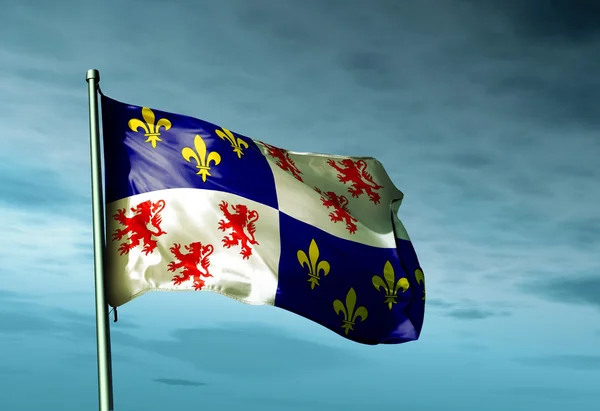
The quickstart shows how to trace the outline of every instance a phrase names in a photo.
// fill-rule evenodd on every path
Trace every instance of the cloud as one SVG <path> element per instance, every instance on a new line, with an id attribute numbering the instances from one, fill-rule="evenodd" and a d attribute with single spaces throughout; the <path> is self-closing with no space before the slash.
<path id="1" fill-rule="evenodd" d="M 167 385 L 178 386 L 182 386 L 199 387 L 207 385 L 206 383 L 199 382 L 183 379 L 161 378 L 155 378 L 157 379 L 153 379 L 153 381 L 163 384 Z"/>
<path id="2" fill-rule="evenodd" d="M 474 170 L 483 169 L 495 164 L 496 160 L 494 155 L 478 150 L 466 150 L 454 153 L 450 156 L 443 158 L 451 164 L 456 166 Z"/>
<path id="3" fill-rule="evenodd" d="M 472 19 L 468 27 L 478 31 L 478 39 L 473 49 L 489 60 L 479 59 L 482 64 L 475 64 L 467 69 L 468 76 L 478 84 L 482 85 L 498 99 L 513 102 L 512 114 L 523 119 L 526 115 L 530 121 L 555 125 L 563 130 L 566 126 L 581 125 L 598 126 L 600 80 L 589 74 L 597 70 L 600 53 L 598 42 L 600 34 L 598 4 L 587 0 L 554 0 L 550 1 L 536 0 L 525 2 L 517 0 L 508 0 L 501 3 L 493 1 L 480 1 L 475 7 L 471 1 L 468 7 L 459 8 L 467 15 L 485 17 L 481 20 Z"/>
<path id="4" fill-rule="evenodd" d="M 286 373 L 293 369 L 296 375 L 324 370 L 340 369 L 359 366 L 362 362 L 362 358 L 343 350 L 294 337 L 275 328 L 261 324 L 242 324 L 233 323 L 215 327 L 174 330 L 169 341 L 140 339 L 128 337 L 119 343 L 192 364 L 198 369 L 219 375 L 251 376 L 255 378 L 270 377 Z M 285 364 L 285 367 L 280 367 L 275 364 Z M 191 351 L 188 347 L 195 347 Z"/>
<path id="5" fill-rule="evenodd" d="M 543 367 L 558 368 L 582 371 L 600 371 L 600 356 L 594 355 L 572 354 L 574 355 L 551 355 L 535 357 L 527 357 L 517 358 L 516 361 L 524 365 L 536 367 Z"/>
<path id="6" fill-rule="evenodd" d="M 0 312 L 0 333 L 4 334 L 11 333 L 16 333 L 21 334 L 25 333 L 32 334 L 30 333 L 37 334 L 49 332 L 55 332 L 63 328 L 60 324 L 52 320 L 46 319 L 35 314 L 14 312 L 10 313 L 4 312 Z"/>
<path id="7" fill-rule="evenodd" d="M 93 329 L 94 325 L 94 317 L 90 317 L 76 312 L 56 307 L 50 307 L 36 302 L 37 298 L 33 295 L 10 291 L 0 290 L 0 333 L 7 334 L 21 335 L 26 334 L 57 335 L 64 332 L 71 332 L 82 326 Z"/>
<path id="8" fill-rule="evenodd" d="M 404 81 L 398 74 L 398 61 L 387 53 L 378 50 L 374 50 L 370 47 L 365 47 L 365 49 L 360 51 L 350 51 L 343 53 L 339 56 L 339 63 L 351 76 L 358 85 L 373 90 L 379 90 L 386 91 L 399 88 L 404 85 Z"/>
<path id="9" fill-rule="evenodd" d="M 251 376 L 257 378 L 277 376 L 293 370 L 295 375 L 315 372 L 319 370 L 329 370 L 360 366 L 364 358 L 348 351 L 295 337 L 274 327 L 258 323 L 234 323 L 213 327 L 189 329 L 179 329 L 172 332 L 168 340 L 162 340 L 139 337 L 129 332 L 136 325 L 120 320 L 116 323 L 111 323 L 111 336 L 113 352 L 119 352 L 124 348 L 151 353 L 188 363 L 201 370 L 217 375 Z M 14 299 L 17 293 L 4 293 L 6 297 L 0 307 L 0 334 L 21 336 L 28 335 L 42 335 L 49 338 L 66 338 L 70 341 L 88 341 L 84 345 L 89 351 L 80 352 L 84 357 L 73 357 L 73 353 L 69 353 L 68 358 L 92 360 L 95 341 L 95 314 L 84 313 L 28 302 L 19 302 Z M 287 364 L 282 367 L 268 364 Z M 121 357 L 115 356 L 115 362 Z"/>
<path id="10" fill-rule="evenodd" d="M 86 211 L 91 200 L 81 191 L 69 186 L 62 176 L 54 170 L 41 167 L 28 167 L 25 173 L 15 167 L 13 162 L 2 161 L 0 165 L 0 176 L 2 176 L 2 185 L 0 185 L 0 200 L 5 206 L 9 205 L 22 210 L 42 211 L 54 214 L 71 214 L 82 208 Z"/>
<path id="11" fill-rule="evenodd" d="M 514 308 L 512 305 L 505 302 L 491 302 L 489 301 L 484 304 L 468 300 L 463 300 L 459 302 L 453 302 L 434 298 L 432 299 L 428 299 L 426 303 L 428 307 L 431 307 L 435 310 L 446 316 L 452 317 L 459 320 L 477 320 L 486 319 L 492 317 L 502 316 L 503 317 L 512 315 L 506 308 Z M 485 308 L 481 306 L 488 306 Z"/>
<path id="12" fill-rule="evenodd" d="M 504 316 L 509 315 L 506 311 L 496 312 L 484 310 L 476 308 L 460 308 L 458 309 L 454 309 L 447 313 L 448 316 L 453 317 L 460 320 L 477 320 L 484 319 L 495 316 Z"/>
<path id="13" fill-rule="evenodd" d="M 521 36 L 529 37 L 535 40 L 544 40 L 553 41 L 560 40 L 572 42 L 577 44 L 591 40 L 600 36 L 600 6 L 597 2 L 586 0 L 535 0 L 524 2 L 517 0 L 508 0 L 500 4 L 494 3 L 494 10 L 504 12 Z"/>
<path id="14" fill-rule="evenodd" d="M 538 295 L 548 300 L 558 302 L 595 306 L 596 308 L 600 308 L 600 276 L 590 277 L 561 277 L 542 280 L 538 280 L 522 285 L 522 289 L 530 293 Z"/>
<path id="15" fill-rule="evenodd" d="M 0 333 L 17 335 L 30 334 L 41 334 L 47 336 L 58 336 L 68 334 L 71 338 L 92 339 L 95 343 L 95 314 L 76 311 L 64 308 L 45 304 L 41 301 L 43 296 L 10 291 L 0 290 Z M 119 320 L 118 324 L 119 330 L 127 330 L 136 329 L 137 325 L 127 320 Z"/>
<path id="16" fill-rule="evenodd" d="M 78 217 L 49 213 L 44 210 L 29 210 L 25 207 L 4 207 L 0 205 L 0 227 L 4 234 L 0 236 L 0 260 L 4 263 L 0 270 L 0 277 L 5 288 L 19 289 L 22 283 L 27 282 L 29 291 L 34 293 L 41 292 L 47 294 L 48 290 L 57 291 L 57 278 L 67 279 L 69 283 L 61 283 L 61 291 L 80 290 L 83 283 L 87 288 L 90 277 L 81 274 L 92 272 L 91 263 L 92 255 L 92 238 L 91 221 L 83 221 Z"/>
<path id="17" fill-rule="evenodd" d="M 600 246 L 600 239 L 597 233 L 600 232 L 600 217 L 584 216 L 578 219 L 571 219 L 563 222 L 560 227 L 563 234 L 567 236 L 573 245 L 592 251 L 596 249 Z"/>
<path id="18" fill-rule="evenodd" d="M 428 298 L 426 301 L 426 306 L 428 307 L 443 308 L 450 308 L 455 306 L 456 304 L 444 300 L 433 298 Z"/>

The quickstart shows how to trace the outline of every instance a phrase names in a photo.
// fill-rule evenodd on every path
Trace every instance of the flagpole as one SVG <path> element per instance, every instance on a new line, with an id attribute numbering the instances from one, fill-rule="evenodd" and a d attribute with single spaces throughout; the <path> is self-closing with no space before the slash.
<path id="1" fill-rule="evenodd" d="M 98 378 L 98 389 L 99 411 L 113 411 L 112 378 L 109 325 L 108 320 L 108 305 L 106 301 L 104 282 L 104 269 L 103 265 L 104 259 L 105 234 L 103 217 L 104 213 L 102 190 L 99 124 L 97 94 L 100 77 L 98 70 L 91 69 L 86 72 L 86 81 L 88 85 L 90 132 L 90 154 L 91 158 L 93 235 L 94 251 L 95 294 Z"/>

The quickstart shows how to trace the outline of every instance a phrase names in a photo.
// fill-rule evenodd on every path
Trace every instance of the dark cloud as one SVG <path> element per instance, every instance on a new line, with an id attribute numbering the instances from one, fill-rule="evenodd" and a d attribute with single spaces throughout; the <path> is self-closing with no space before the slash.
<path id="1" fill-rule="evenodd" d="M 536 357 L 525 357 L 514 359 L 518 362 L 524 365 L 530 366 L 541 367 L 560 368 L 565 369 L 587 371 L 600 371 L 600 355 L 580 355 L 576 354 L 574 355 L 552 355 Z"/>
<path id="2" fill-rule="evenodd" d="M 563 178 L 567 177 L 579 179 L 580 178 L 592 178 L 596 176 L 595 170 L 592 168 L 586 168 L 585 164 L 577 163 L 579 164 L 562 165 L 558 165 L 552 168 L 551 171 L 555 176 L 559 178 Z"/>
<path id="3" fill-rule="evenodd" d="M 365 50 L 361 51 L 350 51 L 342 54 L 339 58 L 340 64 L 343 69 L 349 72 L 359 86 L 374 90 L 387 91 L 393 89 L 397 89 L 404 84 L 401 72 L 396 67 L 392 55 L 384 52 L 373 50 Z"/>
<path id="4" fill-rule="evenodd" d="M 490 166 L 496 162 L 496 156 L 479 151 L 471 151 L 465 150 L 446 158 L 453 164 L 455 164 L 462 168 L 473 169 L 475 170 L 484 168 Z"/>
<path id="5" fill-rule="evenodd" d="M 522 175 L 515 175 L 508 180 L 517 198 L 524 200 L 535 198 L 549 198 L 553 194 L 550 185 L 544 177 L 540 175 L 520 174 Z M 511 211 L 515 213 L 519 212 L 526 217 L 530 217 L 531 210 L 523 209 L 525 207 L 512 207 Z M 525 220 L 528 218 L 521 219 L 516 217 L 516 220 Z"/>
<path id="6" fill-rule="evenodd" d="M 487 308 L 483 308 L 478 304 L 471 301 L 467 301 L 455 302 L 432 298 L 426 301 L 427 306 L 441 311 L 443 315 L 455 318 L 461 320 L 477 320 L 500 316 L 508 316 L 512 314 L 506 309 L 513 306 L 502 302 L 489 302 L 486 304 Z"/>
<path id="7" fill-rule="evenodd" d="M 301 8 L 297 4 L 291 6 L 284 1 L 280 1 L 276 3 L 262 0 L 249 3 L 238 3 L 235 8 L 235 16 L 240 25 L 247 30 L 253 31 L 264 37 L 266 41 L 278 44 L 287 48 L 286 52 L 293 53 L 303 52 L 310 43 L 318 41 L 315 31 L 311 29 L 311 14 L 306 12 L 306 8 L 310 8 L 310 2 L 305 2 Z"/>
<path id="8" fill-rule="evenodd" d="M 152 380 L 156 382 L 167 385 L 178 386 L 182 386 L 199 387 L 207 385 L 206 383 L 198 382 L 184 379 L 162 378 L 157 378 Z"/>
<path id="9" fill-rule="evenodd" d="M 445 175 L 440 177 L 440 182 L 442 182 L 452 189 L 452 197 L 463 205 L 466 201 L 471 206 L 478 206 L 483 207 L 489 204 L 496 204 L 502 199 L 500 194 L 493 187 L 489 187 L 485 185 L 480 185 L 474 184 L 472 177 L 462 176 L 452 172 L 447 172 Z"/>
<path id="10" fill-rule="evenodd" d="M 457 21 L 462 27 L 454 26 L 453 34 L 462 33 L 461 42 L 453 45 L 452 49 L 454 56 L 441 52 L 440 70 L 451 71 L 456 78 L 468 79 L 470 84 L 464 88 L 473 92 L 473 86 L 480 87 L 487 92 L 486 107 L 498 111 L 498 118 L 511 116 L 514 126 L 522 130 L 518 138 L 524 139 L 531 123 L 563 129 L 574 126 L 595 129 L 600 123 L 600 79 L 595 75 L 600 69 L 600 3 L 594 0 L 508 0 L 504 1 L 488 0 L 459 0 L 445 3 L 447 10 L 454 8 L 459 11 L 448 15 L 459 16 Z M 444 77 L 453 76 L 446 72 Z"/>
<path id="11" fill-rule="evenodd" d="M 448 316 L 453 317 L 457 319 L 464 320 L 478 320 L 496 316 L 506 316 L 510 314 L 505 311 L 493 311 L 476 308 L 458 308 L 452 310 L 447 313 Z"/>
<path id="12" fill-rule="evenodd" d="M 580 247 L 593 248 L 600 244 L 600 217 L 583 217 L 575 220 L 571 220 L 560 224 L 559 228 L 564 235 L 568 236 L 571 243 Z M 600 272 L 598 274 L 600 278 Z"/>
<path id="13" fill-rule="evenodd" d="M 494 10 L 503 11 L 517 32 L 522 36 L 551 41 L 561 40 L 579 43 L 596 39 L 600 36 L 600 3 L 595 0 L 530 0 L 526 1 L 516 0 L 505 0 L 501 2 L 493 2 Z"/>
<path id="14" fill-rule="evenodd" d="M 594 306 L 600 309 L 600 273 L 594 277 L 565 277 L 546 279 L 542 279 L 521 285 L 521 289 L 527 292 L 538 295 L 546 299 L 551 301 L 569 303 Z"/>
<path id="15" fill-rule="evenodd" d="M 426 305 L 429 306 L 439 308 L 448 308 L 455 307 L 456 304 L 454 303 L 443 300 L 432 298 L 428 298 L 426 301 Z"/>
<path id="16" fill-rule="evenodd" d="M 591 52 L 581 51 L 579 62 L 571 65 L 563 61 L 569 56 L 561 56 L 559 52 L 549 53 L 540 58 L 538 63 L 525 63 L 519 72 L 498 74 L 494 79 L 489 81 L 489 92 L 494 93 L 499 97 L 519 96 L 514 103 L 522 112 L 527 114 L 530 121 L 540 122 L 549 125 L 577 125 L 585 127 L 594 126 L 598 124 L 600 82 L 592 73 L 598 70 L 600 64 L 592 63 L 600 57 L 600 52 Z M 538 74 L 534 71 L 539 70 L 553 58 L 559 60 L 556 66 L 543 77 L 534 79 Z"/>

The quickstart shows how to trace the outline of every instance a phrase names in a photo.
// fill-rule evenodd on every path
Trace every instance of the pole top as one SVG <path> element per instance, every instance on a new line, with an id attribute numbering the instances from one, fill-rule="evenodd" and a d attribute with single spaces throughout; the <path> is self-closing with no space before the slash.
<path id="1" fill-rule="evenodd" d="M 99 83 L 100 79 L 100 75 L 98 70 L 94 69 L 89 69 L 86 74 L 86 81 L 89 82 L 89 80 L 96 80 L 97 83 Z"/>

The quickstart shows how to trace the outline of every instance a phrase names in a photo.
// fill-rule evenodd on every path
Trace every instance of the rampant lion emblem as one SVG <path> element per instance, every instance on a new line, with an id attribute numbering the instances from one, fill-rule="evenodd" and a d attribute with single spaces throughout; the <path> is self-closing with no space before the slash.
<path id="1" fill-rule="evenodd" d="M 303 182 L 303 178 L 299 175 L 303 173 L 297 168 L 297 167 L 287 151 L 283 149 L 267 144 L 263 142 L 268 151 L 269 155 L 277 160 L 276 164 L 283 170 L 287 171 L 295 177 L 299 181 Z"/>
<path id="2" fill-rule="evenodd" d="M 324 206 L 329 209 L 332 206 L 334 210 L 329 214 L 332 222 L 336 223 L 342 221 L 346 222 L 346 228 L 350 234 L 354 234 L 357 230 L 357 225 L 355 224 L 358 220 L 351 215 L 347 207 L 348 199 L 342 195 L 337 195 L 332 190 L 324 193 L 318 188 L 314 187 L 315 191 L 322 195 L 320 198 Z"/>
<path id="3" fill-rule="evenodd" d="M 181 276 L 175 275 L 172 279 L 174 285 L 179 285 L 193 278 L 194 290 L 200 290 L 204 287 L 205 281 L 200 277 L 213 277 L 208 270 L 210 264 L 209 257 L 214 251 L 213 245 L 209 244 L 203 246 L 201 242 L 194 242 L 184 247 L 189 252 L 184 255 L 181 251 L 181 245 L 176 243 L 169 249 L 177 261 L 171 261 L 168 265 L 168 271 L 174 272 L 180 268 L 184 268 L 181 272 Z"/>
<path id="4" fill-rule="evenodd" d="M 120 255 L 127 254 L 134 248 L 139 245 L 142 239 L 145 247 L 141 250 L 147 255 L 153 252 L 157 245 L 157 241 L 152 238 L 162 235 L 167 233 L 160 228 L 160 224 L 162 220 L 160 213 L 165 207 L 165 200 L 159 200 L 154 203 L 150 200 L 147 200 L 130 209 L 133 214 L 133 217 L 126 217 L 125 212 L 125 208 L 117 210 L 117 213 L 113 215 L 113 219 L 117 221 L 126 228 L 122 229 L 116 229 L 113 235 L 113 241 L 121 240 L 125 236 L 129 234 L 127 241 L 122 243 L 118 248 Z M 157 230 L 155 232 L 148 228 L 149 223 Z"/>
<path id="5" fill-rule="evenodd" d="M 229 206 L 226 201 L 222 201 L 219 206 L 224 215 L 225 219 L 220 220 L 218 224 L 218 229 L 222 231 L 231 230 L 230 237 L 224 236 L 222 241 L 225 248 L 229 248 L 233 246 L 241 245 L 241 254 L 244 259 L 248 259 L 252 253 L 252 249 L 249 245 L 259 245 L 254 236 L 256 229 L 254 223 L 258 220 L 259 216 L 257 211 L 248 209 L 246 205 L 239 204 L 231 206 L 235 213 L 231 213 L 228 208 Z M 248 234 L 244 231 L 245 228 Z"/>
<path id="6" fill-rule="evenodd" d="M 339 172 L 337 175 L 340 183 L 351 183 L 351 187 L 348 188 L 348 192 L 352 194 L 352 196 L 356 198 L 365 193 L 374 204 L 378 204 L 380 200 L 380 195 L 376 191 L 384 187 L 373 181 L 373 177 L 366 171 L 367 163 L 363 160 L 354 161 L 351 159 L 344 159 L 337 163 L 332 159 L 328 159 L 328 164 Z"/>

